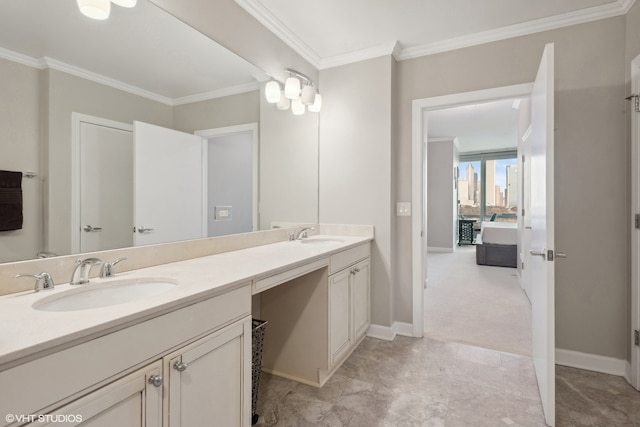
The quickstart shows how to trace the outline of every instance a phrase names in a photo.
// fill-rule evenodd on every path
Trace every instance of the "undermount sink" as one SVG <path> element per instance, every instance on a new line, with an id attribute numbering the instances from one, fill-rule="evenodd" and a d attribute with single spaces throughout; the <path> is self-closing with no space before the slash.
<path id="1" fill-rule="evenodd" d="M 325 245 L 342 243 L 345 241 L 340 239 L 335 238 L 315 237 L 308 237 L 310 238 L 305 238 L 297 241 L 303 244 L 316 245 Z"/>
<path id="2" fill-rule="evenodd" d="M 121 304 L 141 299 L 152 297 L 175 288 L 178 283 L 170 279 L 162 278 L 137 278 L 133 279 L 118 279 L 102 283 L 90 283 L 79 288 L 70 290 L 44 298 L 34 303 L 32 307 L 37 310 L 54 312 L 73 311 L 97 308 Z"/>

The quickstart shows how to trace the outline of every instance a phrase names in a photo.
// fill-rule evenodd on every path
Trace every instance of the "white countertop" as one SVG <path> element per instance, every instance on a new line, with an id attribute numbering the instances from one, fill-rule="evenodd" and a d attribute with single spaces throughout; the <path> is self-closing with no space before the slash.
<path id="1" fill-rule="evenodd" d="M 295 241 L 288 241 L 260 246 L 116 274 L 115 278 L 93 279 L 85 287 L 98 286 L 117 280 L 141 278 L 165 278 L 179 283 L 176 287 L 158 295 L 121 304 L 83 310 L 55 312 L 35 310 L 32 305 L 43 299 L 79 287 L 66 284 L 56 285 L 55 289 L 37 292 L 30 291 L 0 296 L 0 371 L 22 358 L 31 358 L 60 346 L 66 346 L 72 343 L 85 341 L 213 296 L 249 283 L 253 279 L 273 275 L 370 241 L 372 236 L 328 236 L 316 235 L 309 240 L 334 239 L 340 241 L 331 241 L 321 244 L 305 244 Z"/>

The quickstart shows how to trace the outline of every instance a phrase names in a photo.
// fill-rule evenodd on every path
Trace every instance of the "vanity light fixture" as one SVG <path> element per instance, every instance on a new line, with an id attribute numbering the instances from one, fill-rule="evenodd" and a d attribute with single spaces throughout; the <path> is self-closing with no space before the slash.
<path id="1" fill-rule="evenodd" d="M 272 80 L 266 83 L 265 90 L 265 95 L 267 102 L 272 103 L 277 103 L 282 99 L 282 93 L 279 82 Z"/>
<path id="2" fill-rule="evenodd" d="M 138 0 L 77 0 L 77 4 L 82 14 L 92 19 L 99 20 L 105 20 L 109 18 L 112 2 L 119 6 L 130 8 L 134 7 Z"/>
<path id="3" fill-rule="evenodd" d="M 306 107 L 304 103 L 302 102 L 301 98 L 297 98 L 292 100 L 291 101 L 291 109 L 293 114 L 296 115 L 302 115 L 305 113 Z"/>
<path id="4" fill-rule="evenodd" d="M 321 108 L 321 97 L 318 91 L 317 85 L 307 76 L 293 69 L 288 68 L 284 69 L 290 74 L 283 85 L 278 81 L 273 79 L 265 84 L 265 95 L 267 102 L 277 104 L 278 110 L 288 110 L 290 105 L 294 115 L 302 115 L 307 110 L 311 112 L 319 112 Z"/>

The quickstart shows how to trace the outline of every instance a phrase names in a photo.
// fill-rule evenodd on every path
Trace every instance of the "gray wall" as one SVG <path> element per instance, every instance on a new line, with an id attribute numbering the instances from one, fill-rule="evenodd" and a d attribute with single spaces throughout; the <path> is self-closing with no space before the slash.
<path id="1" fill-rule="evenodd" d="M 456 235 L 455 228 L 457 224 L 456 198 L 457 194 L 454 187 L 453 168 L 457 165 L 455 141 L 451 139 L 428 140 L 427 149 L 427 172 L 428 176 L 427 185 L 428 202 L 427 207 L 427 243 L 429 248 L 453 252 L 456 242 Z"/>
<path id="2" fill-rule="evenodd" d="M 556 262 L 556 344 L 558 348 L 624 359 L 628 356 L 628 290 L 630 266 L 628 241 L 629 173 L 625 91 L 625 17 L 622 16 L 405 61 L 398 63 L 400 87 L 400 127 L 397 135 L 399 184 L 411 179 L 411 100 L 435 96 L 524 83 L 533 81 L 544 45 L 555 41 L 556 65 L 555 153 L 556 157 L 556 249 L 566 251 L 569 258 Z M 411 291 L 411 237 L 409 227 L 398 228 L 399 247 L 394 260 L 398 265 L 396 294 L 409 295 Z M 411 305 L 396 308 L 398 320 L 410 321 Z M 411 185 L 398 186 L 398 197 L 410 197 Z"/>
<path id="3" fill-rule="evenodd" d="M 371 317 L 374 325 L 391 326 L 394 319 L 392 302 L 394 289 L 392 279 L 394 217 L 393 172 L 392 168 L 393 148 L 391 142 L 392 122 L 392 81 L 394 69 L 393 59 L 385 57 L 321 71 L 323 102 L 320 125 L 320 223 L 367 224 L 375 226 L 375 240 L 372 247 Z"/>
<path id="4" fill-rule="evenodd" d="M 270 229 L 274 223 L 318 223 L 318 135 L 319 117 L 318 113 L 306 113 L 300 116 L 294 116 L 290 110 L 284 111 L 278 110 L 275 105 L 267 103 L 265 97 L 261 95 L 260 122 L 259 191 L 259 229 Z"/>
<path id="5" fill-rule="evenodd" d="M 42 240 L 42 177 L 40 165 L 39 132 L 40 113 L 39 108 L 39 70 L 0 58 L 0 97 L 2 101 L 0 115 L 0 170 L 19 171 L 23 172 L 30 171 L 38 172 L 39 176 L 31 179 L 23 178 L 22 182 L 23 202 L 23 226 L 21 230 L 0 232 L 0 260 L 11 261 L 34 257 L 41 248 Z"/>
<path id="6" fill-rule="evenodd" d="M 260 117 L 260 90 L 253 91 L 184 105 L 173 106 L 173 128 L 184 132 L 191 133 L 195 131 L 207 129 L 259 122 Z"/>

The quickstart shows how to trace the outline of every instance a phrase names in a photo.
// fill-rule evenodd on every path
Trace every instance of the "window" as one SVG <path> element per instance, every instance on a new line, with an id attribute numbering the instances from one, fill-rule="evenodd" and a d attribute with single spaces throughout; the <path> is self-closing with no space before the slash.
<path id="1" fill-rule="evenodd" d="M 517 155 L 515 151 L 496 153 L 485 153 L 460 156 L 458 171 L 458 190 L 459 216 L 480 221 L 490 221 L 493 215 L 495 221 L 508 222 L 516 222 L 519 201 Z"/>

